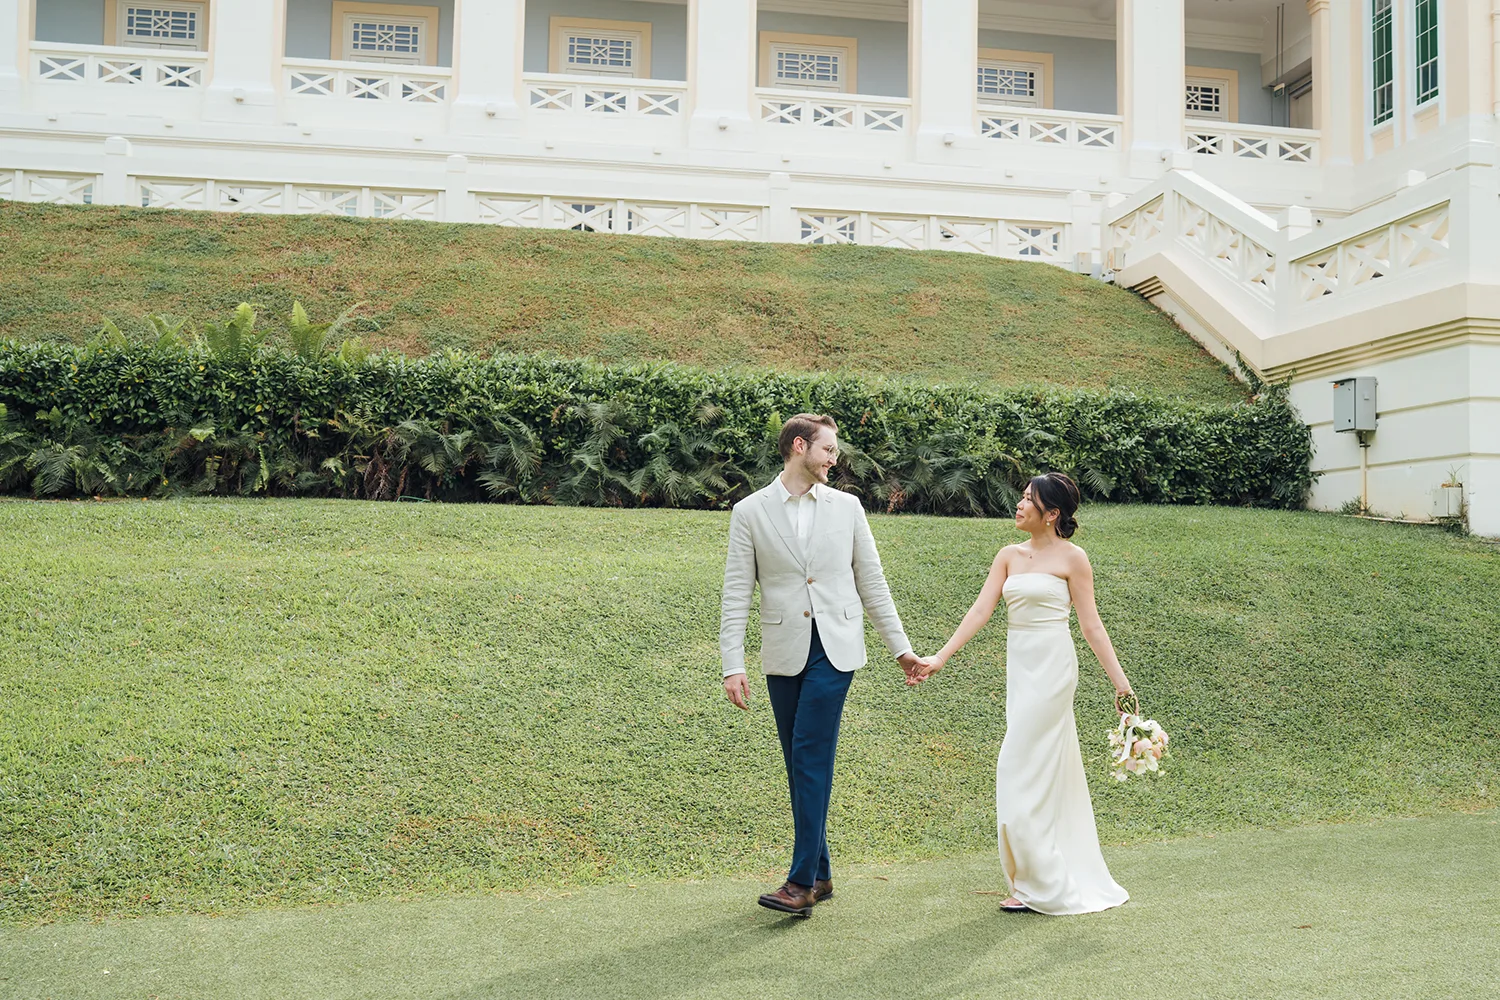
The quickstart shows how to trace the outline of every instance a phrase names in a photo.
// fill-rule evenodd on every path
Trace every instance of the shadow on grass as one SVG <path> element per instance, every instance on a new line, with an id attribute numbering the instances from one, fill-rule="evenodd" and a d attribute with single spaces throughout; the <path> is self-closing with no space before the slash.
<path id="1" fill-rule="evenodd" d="M 837 927 L 831 935 L 815 919 L 783 918 L 746 925 L 743 917 L 727 917 L 646 944 L 602 952 L 586 949 L 537 967 L 443 995 L 446 1000 L 493 1000 L 499 998 L 657 997 L 765 996 L 768 981 L 782 983 L 788 995 L 817 996 L 853 995 L 937 998 L 971 994 L 970 968 L 986 959 L 1027 921 L 1046 920 L 1042 917 L 983 917 L 952 925 L 938 919 L 929 934 L 898 941 L 891 938 L 888 915 L 869 914 L 861 925 Z M 1060 940 L 1045 963 L 1052 971 L 1088 959 L 1099 947 L 1080 948 Z M 878 958 L 858 965 L 849 962 L 852 943 L 877 946 Z M 1024 977 L 1039 970 L 1019 970 Z M 860 933 L 868 925 L 869 937 Z"/>

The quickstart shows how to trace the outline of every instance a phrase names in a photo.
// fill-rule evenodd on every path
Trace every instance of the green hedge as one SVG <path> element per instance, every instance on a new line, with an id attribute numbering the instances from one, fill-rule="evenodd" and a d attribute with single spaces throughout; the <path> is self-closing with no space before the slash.
<path id="1" fill-rule="evenodd" d="M 666 365 L 619 367 L 541 356 L 361 356 L 361 351 L 290 353 L 249 342 L 182 345 L 165 336 L 154 346 L 102 341 L 86 346 L 4 342 L 0 351 L 0 490 L 38 495 L 258 494 L 639 506 L 725 507 L 766 481 L 777 466 L 773 434 L 784 416 L 804 410 L 835 414 L 845 452 L 836 484 L 861 495 L 870 509 L 972 515 L 1007 512 L 1026 476 L 1057 468 L 1075 474 L 1089 496 L 1121 501 L 1296 507 L 1303 503 L 1311 482 L 1309 431 L 1280 393 L 1266 392 L 1255 403 L 1223 407 L 1117 392 L 1035 389 L 991 392 L 842 377 L 720 373 Z"/>

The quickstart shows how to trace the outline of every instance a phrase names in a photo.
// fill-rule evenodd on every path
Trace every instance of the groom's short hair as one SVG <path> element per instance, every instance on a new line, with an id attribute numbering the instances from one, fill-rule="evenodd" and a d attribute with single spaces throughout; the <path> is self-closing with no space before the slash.
<path id="1" fill-rule="evenodd" d="M 788 419 L 781 430 L 778 441 L 779 450 L 784 462 L 793 455 L 793 441 L 801 437 L 810 447 L 821 429 L 826 428 L 836 433 L 838 429 L 836 422 L 831 416 L 819 414 L 799 413 Z"/>

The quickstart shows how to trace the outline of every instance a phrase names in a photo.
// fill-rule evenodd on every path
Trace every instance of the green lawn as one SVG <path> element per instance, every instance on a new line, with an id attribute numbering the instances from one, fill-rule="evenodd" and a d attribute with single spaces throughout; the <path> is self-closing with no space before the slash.
<path id="1" fill-rule="evenodd" d="M 235 917 L 166 917 L 0 930 L 0 997 L 187 1000 L 580 1000 L 586 998 L 710 1000 L 802 996 L 823 1000 L 1149 997 L 1155 1000 L 1493 997 L 1500 971 L 1500 827 L 1493 813 L 1229 834 L 1105 849 L 1113 872 L 1133 894 L 1126 906 L 1089 917 L 1048 918 L 1000 914 L 998 862 L 990 855 L 844 869 L 833 898 L 805 922 L 779 917 L 752 904 L 765 881 L 720 879 L 584 889 L 569 893 L 495 894 L 253 913 Z"/>
<path id="2" fill-rule="evenodd" d="M 1243 401 L 1246 390 L 1165 315 L 1129 293 L 1048 265 L 1007 261 L 967 254 L 843 246 L 829 247 L 688 241 L 570 232 L 304 216 L 253 216 L 81 206 L 49 206 L 0 201 L 0 338 L 82 340 L 110 316 L 125 329 L 141 329 L 147 312 L 217 320 L 244 299 L 266 308 L 278 322 L 300 298 L 316 319 L 330 319 L 355 302 L 366 301 L 367 339 L 419 355 L 440 348 L 553 352 L 608 361 L 673 360 L 706 367 L 848 372 L 1006 386 L 1042 382 L 1092 388 L 1118 386 L 1212 402 Z"/>
<path id="3" fill-rule="evenodd" d="M 291 904 L 775 872 L 788 855 L 784 778 L 762 686 L 749 716 L 728 709 L 719 690 L 716 631 L 725 513 L 287 501 L 6 503 L 0 511 L 0 923 L 19 925 L 88 916 L 218 912 Z M 1109 718 L 1109 684 L 1087 655 L 1077 704 L 1101 834 L 1108 843 L 1495 806 L 1499 782 L 1500 690 L 1495 671 L 1500 549 L 1434 531 L 1306 513 L 1087 505 L 1080 538 L 1097 563 L 1103 615 L 1146 707 L 1173 732 L 1175 756 L 1161 781 L 1121 786 L 1107 781 L 1101 754 Z M 1002 631 L 993 627 L 934 681 L 912 692 L 883 658 L 856 679 L 845 719 L 830 836 L 837 863 L 908 862 L 988 851 L 993 839 L 993 760 L 1003 733 Z M 936 647 L 968 606 L 996 547 L 1015 536 L 1006 521 L 881 517 L 871 519 L 903 618 L 920 651 Z"/>

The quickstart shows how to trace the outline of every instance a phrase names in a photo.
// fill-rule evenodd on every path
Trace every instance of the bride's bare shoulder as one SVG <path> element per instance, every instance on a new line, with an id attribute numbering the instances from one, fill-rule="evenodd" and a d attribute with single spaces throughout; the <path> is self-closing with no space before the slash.
<path id="1" fill-rule="evenodd" d="M 1070 567 L 1087 568 L 1091 566 L 1089 558 L 1085 550 L 1080 546 L 1071 541 L 1067 542 L 1066 558 Z"/>
<path id="2" fill-rule="evenodd" d="M 993 561 L 993 565 L 998 566 L 1003 566 L 1008 565 L 1013 557 L 1022 551 L 1021 543 L 1014 543 L 1003 547 L 998 551 Z"/>

